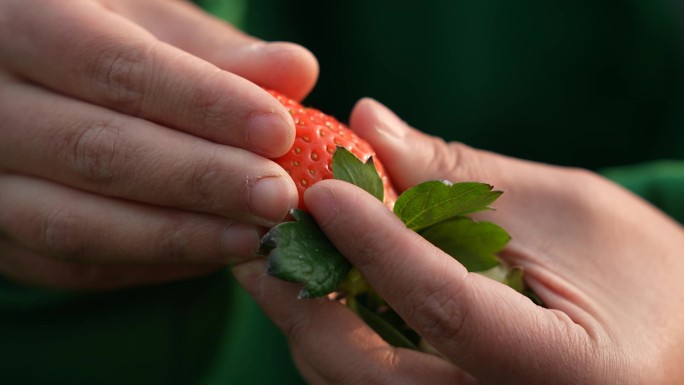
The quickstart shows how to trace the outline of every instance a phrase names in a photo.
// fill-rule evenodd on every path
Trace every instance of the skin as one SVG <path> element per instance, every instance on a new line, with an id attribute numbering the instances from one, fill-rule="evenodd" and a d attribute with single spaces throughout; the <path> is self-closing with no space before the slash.
<path id="1" fill-rule="evenodd" d="M 465 270 L 463 266 L 406 228 L 384 205 L 358 188 L 340 181 L 328 180 L 311 187 L 305 194 L 306 205 L 333 243 L 360 270 L 370 283 L 441 356 L 390 347 L 342 304 L 328 299 L 296 300 L 299 287 L 264 275 L 264 261 L 249 261 L 233 268 L 235 275 L 289 339 L 295 361 L 306 379 L 313 384 L 678 384 L 684 383 L 684 279 L 684 231 L 679 224 L 637 197 L 597 175 L 587 171 L 528 162 L 474 149 L 459 143 L 446 143 L 409 127 L 379 103 L 366 98 L 357 105 L 351 117 L 351 127 L 371 143 L 400 191 L 425 180 L 436 179 L 485 181 L 504 191 L 494 210 L 476 218 L 494 221 L 510 231 L 513 239 L 500 257 L 508 263 L 524 267 L 528 284 L 549 308 L 542 308 L 506 286 Z"/>
<path id="2" fill-rule="evenodd" d="M 306 49 L 290 43 L 265 43 L 205 14 L 189 2 L 168 0 L 48 0 L 40 1 L 8 0 L 0 2 L 0 191 L 0 274 L 20 282 L 58 288 L 108 288 L 153 283 L 196 276 L 252 255 L 263 227 L 281 220 L 298 201 L 295 186 L 284 170 L 268 159 L 286 153 L 294 140 L 294 125 L 288 112 L 260 86 L 272 88 L 297 99 L 307 95 L 319 74 L 316 60 Z"/>

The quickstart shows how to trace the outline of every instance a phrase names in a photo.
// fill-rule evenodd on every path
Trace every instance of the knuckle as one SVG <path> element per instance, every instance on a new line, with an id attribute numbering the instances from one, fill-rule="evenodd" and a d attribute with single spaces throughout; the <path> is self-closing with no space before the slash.
<path id="1" fill-rule="evenodd" d="M 80 235 L 79 227 L 80 219 L 75 215 L 64 208 L 60 208 L 53 211 L 46 215 L 43 221 L 41 228 L 40 238 L 44 248 L 49 255 L 57 259 L 70 260 L 77 260 L 84 254 L 85 246 Z"/>
<path id="2" fill-rule="evenodd" d="M 421 152 L 428 155 L 424 160 L 425 164 L 425 168 L 429 173 L 424 177 L 427 179 L 444 179 L 455 180 L 469 178 L 472 174 L 477 165 L 475 163 L 477 159 L 474 149 L 460 142 L 447 142 L 443 139 L 438 137 L 428 137 L 425 143 L 426 151 Z"/>
<path id="3" fill-rule="evenodd" d="M 212 136 L 213 132 L 218 128 L 225 126 L 227 116 L 234 116 L 240 113 L 238 109 L 233 111 L 230 107 L 230 95 L 222 91 L 222 87 L 215 87 L 211 85 L 217 81 L 213 78 L 222 75 L 220 70 L 216 70 L 213 75 L 208 77 L 202 81 L 197 81 L 193 88 L 196 90 L 191 100 L 189 115 L 194 123 L 195 127 L 203 132 L 208 136 Z"/>
<path id="4" fill-rule="evenodd" d="M 295 348 L 302 346 L 306 340 L 312 338 L 310 334 L 311 332 L 311 326 L 312 320 L 309 318 L 299 314 L 293 314 L 283 329 L 291 345 Z"/>
<path id="5" fill-rule="evenodd" d="M 420 334 L 430 340 L 440 340 L 459 341 L 463 339 L 462 331 L 468 316 L 468 301 L 458 300 L 463 292 L 464 286 L 468 284 L 469 274 L 465 274 L 462 279 L 457 282 L 453 280 L 434 280 L 442 284 L 437 283 L 423 287 L 416 287 L 408 296 L 419 300 L 414 301 L 417 305 L 411 310 L 413 319 L 419 327 Z"/>
<path id="6" fill-rule="evenodd" d="M 190 167 L 189 175 L 186 188 L 188 192 L 191 206 L 195 209 L 201 211 L 215 211 L 220 208 L 219 203 L 218 194 L 223 194 L 227 192 L 221 188 L 223 174 L 219 156 L 215 150 L 198 160 L 196 160 Z M 233 194 L 233 200 L 237 199 L 235 194 Z"/>
<path id="7" fill-rule="evenodd" d="M 397 369 L 401 367 L 401 361 L 398 355 L 397 348 L 391 347 L 388 349 L 383 349 L 380 353 L 379 357 L 376 357 L 377 360 L 377 364 L 369 367 L 369 371 L 367 374 L 368 378 L 364 379 L 364 381 L 359 381 L 359 383 L 383 384 L 391 385 L 389 384 L 396 384 L 397 378 L 392 374 L 397 372 Z"/>
<path id="8" fill-rule="evenodd" d="M 221 235 L 216 233 L 217 227 L 213 221 L 205 219 L 198 221 L 184 215 L 170 213 L 165 219 L 165 223 L 160 227 L 155 236 L 154 247 L 149 256 L 153 261 L 158 260 L 165 263 L 185 263 L 192 262 L 196 260 L 204 260 L 218 252 L 212 245 L 213 239 Z"/>
<path id="9" fill-rule="evenodd" d="M 123 46 L 116 42 L 101 43 L 95 54 L 83 63 L 83 70 L 92 80 L 92 86 L 98 98 L 103 98 L 104 102 L 116 109 L 123 110 L 137 116 L 142 109 L 145 95 L 145 87 L 148 77 L 154 75 L 154 66 L 148 63 L 154 63 L 154 57 L 151 53 L 153 44 L 140 43 Z"/>
<path id="10" fill-rule="evenodd" d="M 360 271 L 367 273 L 386 269 L 386 266 L 377 262 L 386 260 L 384 256 L 389 253 L 396 252 L 392 249 L 388 250 L 386 240 L 381 235 L 370 232 L 366 232 L 354 238 L 354 242 L 349 245 L 350 249 L 350 253 L 356 256 L 354 263 L 355 267 Z M 349 226 L 356 226 L 352 221 L 343 224 L 338 228 L 346 228 Z"/>
<path id="11" fill-rule="evenodd" d="M 89 183 L 100 185 L 107 185 L 111 184 L 115 176 L 123 145 L 120 128 L 106 121 L 87 122 L 85 127 L 80 128 L 70 140 L 71 148 L 68 154 L 72 169 Z"/>
<path id="12" fill-rule="evenodd" d="M 434 151 L 433 160 L 437 170 L 446 170 L 452 178 L 463 179 L 471 178 L 476 172 L 480 170 L 477 163 L 478 158 L 475 154 L 475 150 L 471 147 L 460 142 L 455 142 L 445 143 L 441 138 L 434 138 L 433 140 L 439 142 L 434 146 L 446 147 L 445 151 Z"/>
<path id="13" fill-rule="evenodd" d="M 191 236 L 185 225 L 185 221 L 178 216 L 173 216 L 167 219 L 166 223 L 159 231 L 157 235 L 155 244 L 157 249 L 157 253 L 164 258 L 165 262 L 183 262 L 188 259 L 187 257 L 190 250 Z"/>
<path id="14" fill-rule="evenodd" d="M 376 357 L 371 357 L 372 365 L 365 366 L 352 371 L 348 370 L 338 370 L 324 374 L 325 380 L 330 384 L 339 384 L 362 385 L 372 384 L 375 385 L 396 385 L 398 380 L 394 374 L 396 367 L 393 363 L 385 361 L 385 357 L 378 358 Z M 391 358 L 392 361 L 396 361 L 396 358 Z"/>

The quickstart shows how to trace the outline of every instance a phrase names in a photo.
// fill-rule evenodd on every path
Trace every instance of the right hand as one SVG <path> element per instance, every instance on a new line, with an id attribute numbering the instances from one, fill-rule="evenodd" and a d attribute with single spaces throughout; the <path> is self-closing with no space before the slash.
<path id="1" fill-rule="evenodd" d="M 190 3 L 167 0 L 48 0 L 42 1 L 8 0 L 0 2 L 0 235 L 0 275 L 29 284 L 66 288 L 105 288 L 158 282 L 198 275 L 253 254 L 262 227 L 280 221 L 297 202 L 297 190 L 285 171 L 268 159 L 286 153 L 294 139 L 294 124 L 288 112 L 259 86 L 268 87 L 300 99 L 310 91 L 319 72 L 315 58 L 303 48 L 289 43 L 263 43 L 202 12 Z"/>
<path id="2" fill-rule="evenodd" d="M 501 255 L 502 260 L 525 269 L 526 282 L 549 308 L 542 308 L 509 287 L 475 273 L 468 273 L 464 266 L 405 226 L 383 203 L 356 186 L 337 180 L 324 180 L 310 187 L 303 197 L 307 208 L 337 249 L 354 265 L 369 283 L 440 356 L 390 346 L 341 303 L 326 298 L 304 301 L 296 298 L 301 286 L 266 275 L 264 261 L 254 260 L 235 266 L 232 271 L 277 326 L 284 330 L 301 373 L 313 384 L 528 384 L 684 384 L 684 280 L 684 227 L 632 194 L 593 173 L 514 159 L 431 137 L 408 126 L 380 104 L 367 100 L 358 104 L 351 118 L 351 128 L 371 143 L 399 192 L 427 179 L 488 182 L 505 192 L 495 204 L 496 210 L 473 214 L 476 218 L 496 221 L 511 233 L 512 239 Z"/>

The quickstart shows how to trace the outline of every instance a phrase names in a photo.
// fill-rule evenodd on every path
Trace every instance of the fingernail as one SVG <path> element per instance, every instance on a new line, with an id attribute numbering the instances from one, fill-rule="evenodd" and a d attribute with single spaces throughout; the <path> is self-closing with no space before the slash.
<path id="1" fill-rule="evenodd" d="M 257 180 L 250 188 L 249 204 L 252 211 L 255 215 L 272 222 L 280 222 L 287 214 L 294 204 L 292 197 L 296 190 L 292 182 L 283 177 L 277 176 L 270 176 Z"/>
<path id="2" fill-rule="evenodd" d="M 280 156 L 288 150 L 291 145 L 294 130 L 293 125 L 280 115 L 276 113 L 267 113 L 253 116 L 248 123 L 247 136 L 248 143 L 253 146 L 256 151 L 265 156 L 270 157 Z"/>
<path id="3" fill-rule="evenodd" d="M 241 259 L 252 257 L 258 249 L 260 241 L 260 237 L 258 231 L 253 226 L 237 223 L 229 226 L 224 232 L 221 241 L 222 253 L 232 259 L 231 262 L 234 262 L 236 258 Z"/>
<path id="4" fill-rule="evenodd" d="M 377 122 L 375 126 L 376 131 L 385 136 L 394 139 L 400 139 L 404 137 L 406 133 L 406 123 L 402 120 L 388 108 L 376 100 L 370 99 L 373 106 L 373 112 Z"/>
<path id="5" fill-rule="evenodd" d="M 261 290 L 261 281 L 265 273 L 265 260 L 258 259 L 236 265 L 232 268 L 232 272 L 235 278 L 242 287 L 251 295 L 256 298 L 259 297 Z"/>

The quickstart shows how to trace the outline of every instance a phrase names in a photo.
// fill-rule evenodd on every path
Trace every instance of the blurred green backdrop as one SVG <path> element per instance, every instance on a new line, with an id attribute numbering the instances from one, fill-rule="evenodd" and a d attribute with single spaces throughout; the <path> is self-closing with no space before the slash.
<path id="1" fill-rule="evenodd" d="M 321 68 L 320 81 L 306 102 L 345 120 L 357 98 L 369 95 L 388 105 L 413 126 L 451 140 L 458 140 L 477 147 L 532 160 L 597 169 L 649 199 L 680 220 L 684 220 L 684 31 L 681 8 L 675 0 L 628 0 L 624 1 L 452 0 L 415 2 L 399 0 L 334 1 L 290 0 L 197 0 L 214 13 L 267 40 L 290 40 L 306 46 L 318 57 Z M 302 383 L 291 363 L 284 339 L 225 272 L 187 282 L 104 293 L 67 293 L 33 289 L 0 280 L 0 384 L 293 384 Z"/>
<path id="2" fill-rule="evenodd" d="M 345 119 L 357 98 L 371 96 L 387 104 L 417 128 L 478 147 L 528 159 L 592 168 L 627 164 L 640 161 L 684 157 L 684 85 L 682 77 L 684 36 L 673 0 L 594 1 L 589 0 L 563 1 L 523 0 L 514 1 L 471 0 L 423 2 L 386 0 L 344 2 L 252 0 L 244 23 L 247 30 L 265 39 L 296 41 L 309 48 L 320 59 L 321 79 L 308 102 Z"/>

